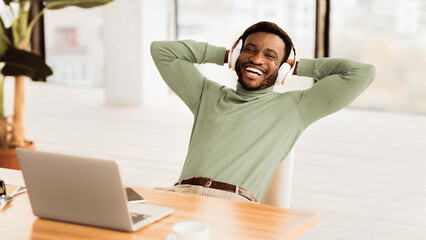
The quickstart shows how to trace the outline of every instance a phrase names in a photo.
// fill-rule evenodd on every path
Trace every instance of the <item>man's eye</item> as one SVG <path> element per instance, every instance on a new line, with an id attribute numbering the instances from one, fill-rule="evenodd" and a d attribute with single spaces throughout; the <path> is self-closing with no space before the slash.
<path id="1" fill-rule="evenodd" d="M 270 59 L 275 59 L 275 56 L 273 55 L 269 55 L 269 54 L 265 56 Z"/>
<path id="2" fill-rule="evenodd" d="M 254 51 L 255 50 L 251 49 L 246 48 L 245 51 L 248 52 L 253 53 Z"/>

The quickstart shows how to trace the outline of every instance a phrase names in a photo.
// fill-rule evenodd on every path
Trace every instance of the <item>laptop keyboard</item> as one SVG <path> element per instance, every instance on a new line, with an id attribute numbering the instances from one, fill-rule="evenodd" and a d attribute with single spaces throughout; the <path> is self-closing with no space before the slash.
<path id="1" fill-rule="evenodd" d="M 135 213 L 131 213 L 133 224 L 135 224 L 141 221 L 150 217 L 152 216 L 148 215 L 147 215 Z"/>

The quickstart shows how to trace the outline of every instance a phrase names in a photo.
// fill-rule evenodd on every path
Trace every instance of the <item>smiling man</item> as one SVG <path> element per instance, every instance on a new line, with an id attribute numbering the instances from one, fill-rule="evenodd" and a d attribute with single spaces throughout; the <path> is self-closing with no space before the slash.
<path id="1" fill-rule="evenodd" d="M 222 65 L 228 62 L 228 49 L 190 40 L 153 42 L 151 46 L 152 57 L 163 79 L 168 85 L 184 102 L 195 116 L 187 156 L 178 182 L 172 187 L 165 190 L 196 194 L 252 202 L 261 201 L 269 186 L 281 160 L 287 155 L 302 132 L 311 124 L 321 118 L 337 111 L 351 103 L 374 80 L 375 68 L 371 65 L 345 59 L 324 58 L 320 59 L 301 59 L 296 62 L 289 57 L 293 44 L 289 36 L 275 24 L 270 22 L 259 22 L 249 27 L 241 36 L 242 48 L 235 65 L 238 78 L 236 90 L 228 88 L 208 79 L 200 73 L 194 64 L 212 63 Z M 309 89 L 280 93 L 274 92 L 273 88 L 279 74 L 279 69 L 285 62 L 294 66 L 294 74 L 319 80 Z"/>

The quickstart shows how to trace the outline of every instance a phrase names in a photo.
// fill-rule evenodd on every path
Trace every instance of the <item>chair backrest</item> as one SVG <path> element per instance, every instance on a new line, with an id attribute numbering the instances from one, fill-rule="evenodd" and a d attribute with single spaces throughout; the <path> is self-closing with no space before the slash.
<path id="1" fill-rule="evenodd" d="M 285 208 L 290 208 L 291 189 L 293 168 L 294 158 L 294 146 L 287 155 L 279 165 L 269 188 L 267 192 L 261 202 L 263 204 L 273 205 Z"/>

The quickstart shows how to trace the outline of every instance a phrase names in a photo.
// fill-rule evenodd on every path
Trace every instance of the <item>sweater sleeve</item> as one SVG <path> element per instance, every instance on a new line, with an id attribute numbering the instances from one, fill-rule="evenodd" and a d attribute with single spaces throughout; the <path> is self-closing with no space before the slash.
<path id="1" fill-rule="evenodd" d="M 194 113 L 198 109 L 204 85 L 207 80 L 193 64 L 214 63 L 220 65 L 224 65 L 224 59 L 226 52 L 226 48 L 210 45 L 206 43 L 201 43 L 191 40 L 185 40 L 183 41 L 159 41 L 151 43 L 151 54 L 155 64 L 165 82 L 183 101 L 190 109 Z"/>
<path id="2" fill-rule="evenodd" d="M 309 77 L 319 80 L 312 87 L 302 92 L 298 97 L 300 113 L 305 123 L 306 127 L 321 118 L 337 111 L 348 105 L 370 85 L 375 76 L 375 66 L 346 59 L 321 58 L 317 59 L 302 59 L 298 62 L 297 75 Z"/>

